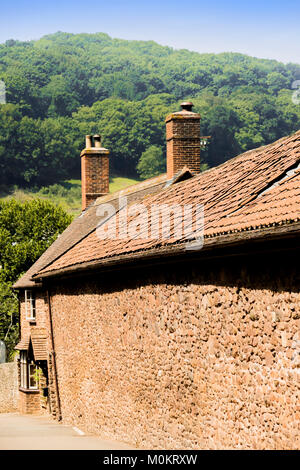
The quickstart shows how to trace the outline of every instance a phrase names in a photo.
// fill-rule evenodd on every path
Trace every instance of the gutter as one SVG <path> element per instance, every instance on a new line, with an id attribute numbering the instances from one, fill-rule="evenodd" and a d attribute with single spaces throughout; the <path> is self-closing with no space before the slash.
<path id="1" fill-rule="evenodd" d="M 51 349 L 50 353 L 52 357 L 52 362 L 54 378 L 55 386 L 55 391 L 57 400 L 58 416 L 58 421 L 62 420 L 61 406 L 59 392 L 57 374 L 56 360 L 54 344 L 53 324 L 52 319 L 51 306 L 51 302 L 50 293 L 48 289 L 47 292 L 47 297 L 48 309 L 49 319 L 50 329 Z"/>

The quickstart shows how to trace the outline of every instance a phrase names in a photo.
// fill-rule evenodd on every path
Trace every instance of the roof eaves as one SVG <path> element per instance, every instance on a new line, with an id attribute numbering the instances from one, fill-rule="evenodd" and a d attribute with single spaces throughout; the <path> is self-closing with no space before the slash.
<path id="1" fill-rule="evenodd" d="M 141 250 L 107 258 L 80 263 L 54 270 L 36 274 L 34 278 L 40 281 L 50 278 L 59 277 L 65 275 L 71 275 L 79 272 L 96 269 L 104 269 L 121 263 L 131 263 L 138 260 L 145 259 L 158 258 L 161 260 L 162 255 L 166 257 L 185 254 L 192 251 L 189 245 L 186 240 L 184 243 L 180 242 L 176 244 L 156 247 L 148 250 Z M 237 246 L 252 241 L 266 240 L 280 238 L 284 236 L 300 236 L 300 220 L 284 224 L 272 225 L 265 227 L 254 228 L 250 230 L 237 231 L 229 233 L 216 234 L 215 236 L 204 237 L 204 241 L 203 246 L 199 245 L 199 250 L 192 250 L 199 253 L 213 249 L 217 246 L 222 247 Z"/>
<path id="2" fill-rule="evenodd" d="M 85 217 L 89 214 L 91 210 L 95 209 L 95 206 L 101 206 L 101 204 L 112 203 L 118 201 L 120 197 L 128 196 L 133 197 L 145 191 L 161 187 L 163 188 L 165 181 L 167 181 L 167 174 L 161 174 L 161 175 L 151 178 L 111 194 L 102 196 L 89 206 L 70 224 L 66 230 L 76 221 Z M 13 286 L 14 289 L 20 289 L 38 287 L 40 284 L 35 280 L 34 275 L 54 262 L 89 235 L 95 230 L 94 226 L 81 237 L 72 243 L 69 244 L 64 251 L 60 252 L 56 257 L 50 257 L 50 261 L 40 266 L 38 266 L 36 271 L 33 271 L 34 266 L 39 263 L 40 259 L 47 253 L 47 249 L 29 269 L 26 273 L 17 280 Z M 53 246 L 53 243 L 48 249 Z M 105 219 L 101 222 L 104 223 Z M 55 242 L 59 239 L 60 235 Z M 99 221 L 97 225 L 98 227 Z"/>

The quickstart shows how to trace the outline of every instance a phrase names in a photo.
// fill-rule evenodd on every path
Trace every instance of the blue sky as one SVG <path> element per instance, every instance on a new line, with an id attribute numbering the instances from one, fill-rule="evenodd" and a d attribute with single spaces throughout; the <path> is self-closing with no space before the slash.
<path id="1" fill-rule="evenodd" d="M 257 57 L 275 59 L 285 62 L 300 62 L 300 4 L 299 0 L 272 1 L 268 0 L 237 1 L 233 0 L 221 1 L 217 0 L 212 2 L 199 0 L 153 0 L 143 1 L 129 0 L 125 1 L 115 0 L 59 0 L 46 1 L 38 0 L 0 0 L 0 43 L 12 38 L 22 40 L 36 39 L 44 35 L 60 31 L 79 33 L 105 32 L 116 38 L 143 40 L 150 40 L 179 49 L 184 48 L 200 52 L 220 52 L 229 51 L 245 53 Z"/>

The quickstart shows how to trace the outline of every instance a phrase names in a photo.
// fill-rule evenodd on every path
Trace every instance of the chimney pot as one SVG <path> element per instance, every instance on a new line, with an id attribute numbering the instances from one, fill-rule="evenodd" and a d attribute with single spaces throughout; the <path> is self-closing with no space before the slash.
<path id="1" fill-rule="evenodd" d="M 192 107 L 194 106 L 192 102 L 182 102 L 180 106 L 181 106 L 182 110 L 188 111 L 190 112 L 192 111 Z"/>
<path id="2" fill-rule="evenodd" d="M 101 148 L 101 136 L 99 135 L 94 135 L 94 146 L 97 148 Z"/>
<path id="3" fill-rule="evenodd" d="M 91 148 L 93 146 L 92 143 L 92 135 L 86 135 L 86 148 Z"/>

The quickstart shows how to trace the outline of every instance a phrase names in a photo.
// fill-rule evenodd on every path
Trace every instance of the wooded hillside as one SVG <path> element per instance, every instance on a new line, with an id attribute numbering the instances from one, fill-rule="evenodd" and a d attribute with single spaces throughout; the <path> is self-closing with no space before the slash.
<path id="1" fill-rule="evenodd" d="M 275 61 L 258 59 L 235 53 L 203 54 L 161 46 L 153 42 L 115 40 L 104 34 L 68 34 L 59 32 L 36 41 L 24 42 L 10 40 L 0 46 L 0 79 L 5 82 L 7 103 L 0 106 L 0 184 L 25 186 L 53 184 L 67 178 L 78 178 L 80 169 L 79 154 L 84 145 L 84 134 L 101 132 L 104 145 L 111 150 L 111 169 L 114 174 L 133 177 L 137 175 L 137 165 L 142 154 L 150 148 L 157 147 L 155 155 L 164 160 L 165 142 L 164 119 L 168 112 L 176 110 L 181 99 L 191 99 L 202 116 L 202 135 L 212 135 L 211 143 L 201 157 L 210 166 L 216 165 L 241 152 L 273 141 L 300 128 L 300 105 L 292 102 L 292 83 L 300 77 L 300 65 L 294 64 L 285 65 Z"/>

